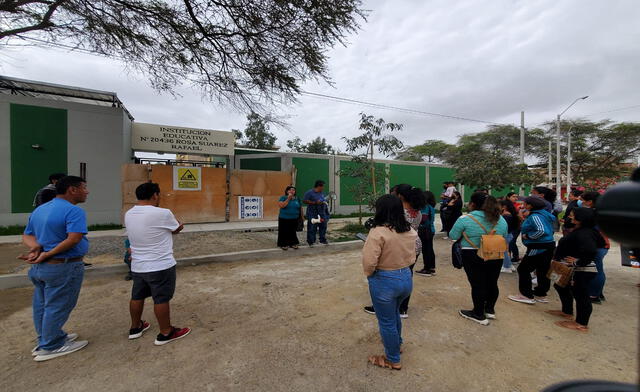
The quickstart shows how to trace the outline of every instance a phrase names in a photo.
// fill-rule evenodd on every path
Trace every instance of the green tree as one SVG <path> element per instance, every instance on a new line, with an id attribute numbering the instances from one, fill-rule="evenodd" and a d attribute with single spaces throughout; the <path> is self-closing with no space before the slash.
<path id="1" fill-rule="evenodd" d="M 277 138 L 274 134 L 269 131 L 269 119 L 252 112 L 247 117 L 247 124 L 244 132 L 237 130 L 233 130 L 236 140 L 236 145 L 249 148 L 272 150 L 278 150 L 278 147 L 275 145 Z"/>
<path id="2" fill-rule="evenodd" d="M 328 79 L 328 49 L 339 43 L 346 44 L 346 36 L 358 30 L 360 21 L 366 17 L 361 0 L 282 1 L 278 0 L 220 0 L 216 1 L 194 0 L 2 0 L 0 4 L 0 46 L 22 40 L 26 45 L 60 46 L 78 51 L 88 51 L 113 58 L 148 75 L 151 85 L 159 91 L 173 91 L 182 84 L 190 84 L 200 89 L 204 96 L 254 110 L 263 102 L 291 101 L 300 91 L 300 83 L 310 79 Z"/>
<path id="3" fill-rule="evenodd" d="M 452 147 L 452 145 L 440 140 L 426 140 L 425 142 L 419 145 L 407 147 L 395 155 L 395 158 L 399 160 L 434 163 L 435 162 L 442 162 Z"/>
<path id="4" fill-rule="evenodd" d="M 383 119 L 360 113 L 360 119 L 359 130 L 364 132 L 360 135 L 353 138 L 342 137 L 346 144 L 346 149 L 352 156 L 352 164 L 346 169 L 340 171 L 338 175 L 351 177 L 360 179 L 349 190 L 359 205 L 359 220 L 362 224 L 362 205 L 368 205 L 372 208 L 377 198 L 382 194 L 388 173 L 384 171 L 376 170 L 374 157 L 375 151 L 386 157 L 403 148 L 403 143 L 390 133 L 402 130 L 402 124 L 388 123 Z"/>
<path id="5" fill-rule="evenodd" d="M 317 137 L 307 144 L 303 144 L 301 138 L 296 136 L 294 139 L 287 141 L 287 146 L 291 151 L 298 152 L 307 153 L 322 154 L 326 155 L 335 153 L 334 148 L 328 144 L 325 138 Z"/>

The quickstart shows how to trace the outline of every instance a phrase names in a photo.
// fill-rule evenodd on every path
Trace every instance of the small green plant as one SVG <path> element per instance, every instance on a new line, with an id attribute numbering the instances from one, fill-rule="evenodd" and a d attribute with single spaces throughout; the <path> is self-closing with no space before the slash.
<path id="1" fill-rule="evenodd" d="M 11 235 L 20 235 L 24 232 L 25 228 L 25 226 L 21 225 L 13 225 L 9 226 L 0 226 L 0 235 L 4 236 Z"/>
<path id="2" fill-rule="evenodd" d="M 111 223 L 109 224 L 98 224 L 90 225 L 88 228 L 89 231 L 97 231 L 112 230 L 116 230 L 121 229 L 124 227 L 122 225 L 118 224 Z"/>
<path id="3" fill-rule="evenodd" d="M 360 233 L 367 233 L 368 231 L 365 227 L 365 226 L 361 224 L 351 223 L 353 224 L 348 224 L 338 230 L 339 231 L 345 233 L 351 233 L 355 234 Z"/>

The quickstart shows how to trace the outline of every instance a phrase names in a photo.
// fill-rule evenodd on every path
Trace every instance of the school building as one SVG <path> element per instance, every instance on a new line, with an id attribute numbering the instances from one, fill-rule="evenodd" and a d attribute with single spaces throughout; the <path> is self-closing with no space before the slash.
<path id="1" fill-rule="evenodd" d="M 89 223 L 121 223 L 122 215 L 135 202 L 134 187 L 145 181 L 159 182 L 163 192 L 161 206 L 170 208 L 187 223 L 228 221 L 250 219 L 276 219 L 278 211 L 277 201 L 287 185 L 294 184 L 301 193 L 311 188 L 317 179 L 325 180 L 333 213 L 344 214 L 356 211 L 358 207 L 350 188 L 358 179 L 338 175 L 339 171 L 353 164 L 348 156 L 309 154 L 234 148 L 233 132 L 190 128 L 174 125 L 138 123 L 115 93 L 0 76 L 0 185 L 5 192 L 0 193 L 0 226 L 24 225 L 33 209 L 34 194 L 46 184 L 51 173 L 62 172 L 87 178 L 90 194 L 83 207 L 87 212 Z M 386 170 L 388 174 L 385 191 L 393 184 L 406 183 L 441 194 L 443 181 L 454 179 L 454 170 L 443 165 L 387 160 L 376 160 L 376 170 Z M 166 153 L 167 159 L 136 159 L 136 152 Z M 471 191 L 461 185 L 460 189 L 467 200 Z M 512 189 L 492 193 L 499 196 Z"/>

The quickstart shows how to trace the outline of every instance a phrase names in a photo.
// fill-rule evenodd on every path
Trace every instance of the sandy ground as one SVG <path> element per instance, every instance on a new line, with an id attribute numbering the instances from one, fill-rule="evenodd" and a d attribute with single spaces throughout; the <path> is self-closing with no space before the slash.
<path id="1" fill-rule="evenodd" d="M 252 232 L 230 231 L 211 231 L 207 232 L 196 232 L 182 233 L 174 237 L 174 251 L 177 258 L 232 252 L 240 250 L 254 250 L 272 248 L 276 247 L 277 237 L 277 231 L 256 231 Z M 84 261 L 97 265 L 119 264 L 123 262 L 124 246 L 124 237 L 111 236 L 90 239 L 90 250 Z M 0 274 L 17 273 L 25 273 L 29 266 L 15 258 L 20 254 L 25 253 L 26 249 L 22 244 L 0 244 Z M 329 230 L 327 236 L 329 241 L 334 241 L 348 236 L 350 240 L 355 239 L 352 234 L 345 233 L 338 230 L 346 224 L 342 221 L 330 222 Z M 306 243 L 306 231 L 297 234 L 301 243 Z"/>
<path id="2" fill-rule="evenodd" d="M 34 337 L 30 315 L 31 288 L 0 291 L 0 320 L 4 341 L 0 351 L 1 391 L 228 391 L 536 391 L 552 383 L 573 378 L 596 378 L 632 382 L 637 378 L 638 339 L 638 287 L 640 271 L 619 267 L 619 255 L 614 250 L 607 260 L 607 303 L 595 307 L 589 335 L 557 328 L 544 310 L 559 308 L 556 292 L 551 293 L 552 304 L 523 305 L 508 301 L 504 296 L 515 292 L 517 275 L 502 275 L 500 282 L 502 292 L 497 308 L 498 319 L 486 328 L 458 317 L 457 310 L 470 304 L 469 287 L 463 272 L 449 266 L 448 242 L 437 238 L 438 276 L 430 278 L 416 276 L 409 318 L 404 324 L 405 351 L 402 372 L 383 370 L 367 365 L 366 356 L 383 352 L 375 317 L 362 312 L 361 307 L 369 302 L 367 285 L 361 271 L 359 252 L 327 253 L 327 248 L 320 248 L 318 257 L 185 267 L 178 270 L 178 286 L 172 309 L 174 324 L 193 327 L 192 335 L 164 347 L 152 345 L 157 328 L 150 308 L 145 311 L 145 318 L 152 322 L 152 329 L 141 339 L 129 342 L 126 337 L 129 324 L 127 307 L 130 284 L 117 277 L 85 281 L 78 305 L 66 326 L 91 343 L 79 353 L 39 364 L 31 360 L 30 351 Z"/>

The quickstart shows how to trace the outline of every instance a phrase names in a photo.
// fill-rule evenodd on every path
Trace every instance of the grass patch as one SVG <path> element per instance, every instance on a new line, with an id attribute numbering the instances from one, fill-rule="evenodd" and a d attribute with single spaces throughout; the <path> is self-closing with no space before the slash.
<path id="1" fill-rule="evenodd" d="M 357 212 L 353 212 L 355 213 L 347 214 L 332 214 L 331 216 L 332 220 L 334 218 L 356 218 L 359 216 Z M 369 212 L 365 213 L 364 211 L 362 215 L 364 217 L 369 217 L 374 216 L 374 214 Z"/>
<path id="2" fill-rule="evenodd" d="M 359 239 L 354 236 L 342 236 L 335 238 L 331 239 L 331 242 L 337 243 L 338 242 L 345 242 L 357 240 Z"/>
<path id="3" fill-rule="evenodd" d="M 95 225 L 90 225 L 88 228 L 89 231 L 99 231 L 110 230 L 114 230 L 123 229 L 122 225 L 118 224 L 93 224 Z"/>
<path id="4" fill-rule="evenodd" d="M 0 226 L 0 236 L 19 235 L 23 234 L 25 227 L 24 225 L 12 225 L 10 226 Z M 118 224 L 96 224 L 94 225 L 90 225 L 88 228 L 89 231 L 98 231 L 111 230 L 122 229 L 122 225 Z"/>
<path id="5" fill-rule="evenodd" d="M 356 223 L 351 223 L 347 224 L 338 230 L 339 231 L 345 233 L 350 233 L 354 234 L 361 233 L 367 233 L 368 231 L 364 226 Z"/>
<path id="6" fill-rule="evenodd" d="M 14 235 L 20 235 L 24 232 L 25 226 L 19 225 L 12 225 L 10 226 L 0 226 L 0 234 L 1 236 Z"/>

